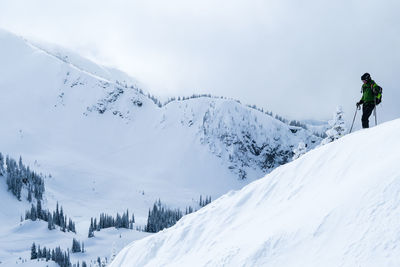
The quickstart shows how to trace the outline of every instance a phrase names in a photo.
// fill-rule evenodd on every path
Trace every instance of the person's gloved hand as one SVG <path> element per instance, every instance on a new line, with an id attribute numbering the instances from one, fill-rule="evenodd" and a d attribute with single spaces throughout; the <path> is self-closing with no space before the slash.
<path id="1" fill-rule="evenodd" d="M 361 99 L 360 101 L 356 103 L 357 108 L 359 108 L 363 103 L 363 102 Z"/>

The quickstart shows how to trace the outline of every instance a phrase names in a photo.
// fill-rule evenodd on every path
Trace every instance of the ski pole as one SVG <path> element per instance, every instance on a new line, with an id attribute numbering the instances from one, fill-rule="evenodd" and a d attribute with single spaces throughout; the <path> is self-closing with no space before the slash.
<path id="1" fill-rule="evenodd" d="M 351 127 L 349 133 L 353 132 L 352 131 L 352 130 L 355 120 L 357 112 L 357 111 L 359 108 L 359 106 L 356 106 L 356 110 L 354 115 Z"/>
<path id="2" fill-rule="evenodd" d="M 374 110 L 375 124 L 376 127 L 377 125 L 377 120 L 376 105 L 376 96 L 374 99 L 374 105 L 375 103 Z"/>

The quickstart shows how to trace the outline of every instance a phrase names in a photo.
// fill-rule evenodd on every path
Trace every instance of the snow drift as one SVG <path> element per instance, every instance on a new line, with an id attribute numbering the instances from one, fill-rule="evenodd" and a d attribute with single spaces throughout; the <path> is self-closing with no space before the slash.
<path id="1" fill-rule="evenodd" d="M 157 234 L 134 242 L 120 252 L 111 266 L 364 266 L 400 266 L 400 179 L 399 156 L 400 141 L 398 137 L 400 130 L 400 120 L 395 120 L 371 129 L 363 130 L 344 137 L 332 143 L 311 151 L 297 160 L 278 168 L 263 178 L 250 184 L 238 192 L 233 191 L 221 197 L 196 213 L 184 217 L 174 226 Z"/>

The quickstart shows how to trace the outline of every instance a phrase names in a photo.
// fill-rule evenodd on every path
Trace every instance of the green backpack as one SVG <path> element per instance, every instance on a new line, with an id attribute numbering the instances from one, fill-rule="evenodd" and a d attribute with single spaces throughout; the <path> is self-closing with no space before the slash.
<path id="1" fill-rule="evenodd" d="M 376 105 L 380 104 L 382 101 L 382 87 L 381 87 L 375 83 L 376 84 L 371 85 L 372 90 L 375 95 L 375 101 Z"/>

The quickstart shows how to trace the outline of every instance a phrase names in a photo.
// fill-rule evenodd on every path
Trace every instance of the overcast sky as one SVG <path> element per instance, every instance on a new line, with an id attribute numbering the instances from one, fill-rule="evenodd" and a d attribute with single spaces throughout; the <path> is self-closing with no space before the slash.
<path id="1" fill-rule="evenodd" d="M 238 0 L 143 0 L 139 1 L 105 0 L 70 0 L 66 1 L 42 0 L 0 0 L 0 27 L 26 37 L 61 45 L 101 63 L 119 68 L 147 85 L 151 93 L 162 98 L 197 93 L 207 93 L 235 98 L 247 104 L 254 104 L 289 118 L 300 119 L 330 119 L 337 105 L 342 105 L 348 121 L 352 119 L 355 109 L 355 104 L 360 98 L 361 75 L 365 72 L 370 72 L 374 80 L 384 88 L 384 101 L 378 111 L 380 121 L 400 117 L 400 106 L 397 102 L 400 97 L 399 77 L 400 63 L 400 1 L 396 0 Z"/>

